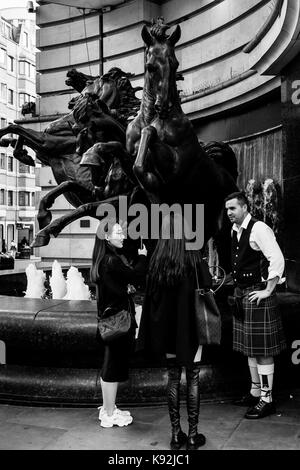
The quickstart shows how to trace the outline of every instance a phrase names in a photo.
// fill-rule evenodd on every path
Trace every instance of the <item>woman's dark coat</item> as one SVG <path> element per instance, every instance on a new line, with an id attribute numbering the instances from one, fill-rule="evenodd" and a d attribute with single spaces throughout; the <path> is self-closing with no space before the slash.
<path id="1" fill-rule="evenodd" d="M 159 286 L 153 282 L 148 281 L 144 300 L 140 326 L 137 342 L 137 351 L 143 351 L 149 357 L 155 361 L 164 359 L 167 352 L 168 353 L 176 354 L 177 362 L 183 366 L 189 366 L 192 364 L 199 345 L 196 337 L 195 312 L 195 290 L 197 287 L 195 273 L 191 272 L 189 276 L 184 279 L 173 287 Z M 203 262 L 200 270 L 197 270 L 200 287 L 211 288 L 211 277 L 209 273 L 207 265 Z"/>
<path id="2" fill-rule="evenodd" d="M 99 281 L 97 284 L 98 315 L 101 316 L 107 307 L 111 307 L 115 310 L 112 313 L 128 308 L 130 302 L 131 309 L 134 311 L 134 305 L 130 294 L 128 294 L 128 284 L 140 281 L 146 275 L 147 259 L 145 255 L 139 255 L 136 265 L 133 268 L 128 262 L 124 256 L 119 254 L 117 249 L 106 242 L 106 253 L 99 267 Z"/>

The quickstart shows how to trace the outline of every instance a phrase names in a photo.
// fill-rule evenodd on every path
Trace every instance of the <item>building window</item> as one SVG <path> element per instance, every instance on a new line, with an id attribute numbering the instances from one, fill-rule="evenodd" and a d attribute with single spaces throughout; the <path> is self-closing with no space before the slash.
<path id="1" fill-rule="evenodd" d="M 8 171 L 13 172 L 13 158 L 14 157 L 10 156 L 8 158 Z"/>
<path id="2" fill-rule="evenodd" d="M 22 107 L 24 103 L 29 102 L 30 100 L 30 95 L 25 93 L 19 93 L 19 106 Z"/>
<path id="3" fill-rule="evenodd" d="M 1 153 L 0 156 L 0 169 L 6 169 L 6 155 L 5 153 Z"/>
<path id="4" fill-rule="evenodd" d="M 25 47 L 28 47 L 29 45 L 29 40 L 28 33 L 26 32 L 24 32 L 24 43 Z"/>
<path id="5" fill-rule="evenodd" d="M 6 118 L 1 118 L 1 128 L 3 128 L 7 126 L 7 122 Z"/>
<path id="6" fill-rule="evenodd" d="M 14 71 L 14 58 L 12 56 L 8 56 L 8 70 L 12 72 Z"/>
<path id="7" fill-rule="evenodd" d="M 90 226 L 90 220 L 86 219 L 82 219 L 84 220 L 80 220 L 80 227 L 83 228 L 89 228 Z"/>
<path id="8" fill-rule="evenodd" d="M 10 39 L 13 39 L 12 28 L 11 26 L 7 25 L 6 26 L 6 37 Z"/>
<path id="9" fill-rule="evenodd" d="M 7 205 L 9 206 L 13 206 L 13 191 L 9 190 L 7 192 Z"/>
<path id="10" fill-rule="evenodd" d="M 30 167 L 22 162 L 19 162 L 19 173 L 30 173 Z"/>
<path id="11" fill-rule="evenodd" d="M 0 63 L 1 65 L 5 65 L 6 67 L 6 50 L 2 48 L 0 48 Z"/>
<path id="12" fill-rule="evenodd" d="M 31 206 L 35 206 L 35 194 L 33 191 L 31 194 Z"/>
<path id="13" fill-rule="evenodd" d="M 29 206 L 30 204 L 30 193 L 25 191 L 20 191 L 19 194 L 19 206 Z"/>
<path id="14" fill-rule="evenodd" d="M 9 89 L 8 90 L 8 103 L 12 105 L 14 104 L 14 94 L 13 90 Z"/>
<path id="15" fill-rule="evenodd" d="M 20 75 L 25 75 L 29 77 L 30 77 L 31 73 L 30 72 L 30 63 L 26 61 L 20 61 L 19 64 L 19 71 Z"/>
<path id="16" fill-rule="evenodd" d="M 1 189 L 0 192 L 0 205 L 5 205 L 5 189 Z"/>
<path id="17" fill-rule="evenodd" d="M 7 85 L 5 83 L 1 83 L 1 100 L 2 100 L 6 102 L 7 100 Z"/>

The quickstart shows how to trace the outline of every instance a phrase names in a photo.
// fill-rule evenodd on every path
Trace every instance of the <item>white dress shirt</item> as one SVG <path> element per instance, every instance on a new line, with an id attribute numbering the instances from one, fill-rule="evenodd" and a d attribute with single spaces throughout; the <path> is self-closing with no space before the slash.
<path id="1" fill-rule="evenodd" d="M 284 282 L 286 278 L 282 278 L 285 264 L 283 255 L 275 237 L 273 230 L 268 225 L 261 221 L 257 221 L 252 228 L 250 235 L 249 242 L 251 248 L 257 251 L 261 251 L 267 260 L 269 261 L 268 276 L 267 280 L 271 280 L 277 276 L 279 277 L 278 285 Z M 232 229 L 237 232 L 237 238 L 239 242 L 243 229 L 246 229 L 251 219 L 251 214 L 248 214 L 239 228 L 234 222 Z"/>

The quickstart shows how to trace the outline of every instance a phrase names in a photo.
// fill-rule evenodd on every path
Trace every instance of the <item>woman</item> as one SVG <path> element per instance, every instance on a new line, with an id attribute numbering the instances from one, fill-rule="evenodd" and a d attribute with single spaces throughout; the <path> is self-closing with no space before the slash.
<path id="1" fill-rule="evenodd" d="M 129 283 L 133 282 L 146 273 L 146 261 L 147 251 L 144 245 L 142 249 L 138 250 L 138 261 L 134 268 L 130 266 L 124 255 L 120 254 L 125 237 L 122 226 L 114 220 L 99 223 L 92 257 L 91 280 L 97 286 L 98 319 L 109 306 L 113 314 L 123 309 L 129 309 L 134 314 L 134 303 L 129 292 Z M 102 427 L 125 426 L 132 423 L 133 419 L 129 412 L 119 410 L 116 406 L 116 399 L 118 383 L 128 380 L 130 352 L 131 354 L 134 344 L 136 324 L 134 320 L 128 334 L 114 341 L 110 344 L 105 344 L 104 359 L 101 374 L 101 385 L 103 401 L 103 406 L 99 407 L 99 419 Z"/>
<path id="2" fill-rule="evenodd" d="M 151 258 L 148 278 L 137 344 L 137 349 L 146 351 L 153 358 L 162 359 L 166 357 L 168 370 L 167 399 L 172 432 L 170 445 L 171 449 L 179 449 L 186 444 L 188 449 L 196 449 L 205 444 L 205 437 L 197 431 L 200 406 L 199 376 L 202 347 L 198 343 L 196 334 L 194 296 L 196 286 L 195 269 L 197 270 L 200 287 L 211 288 L 211 277 L 207 265 L 202 258 L 201 251 L 187 251 L 185 247 L 186 241 L 183 236 L 176 238 L 175 234 L 179 227 L 183 228 L 182 216 L 163 219 L 162 234 L 169 231 L 165 228 L 170 227 L 170 237 L 159 240 Z M 187 405 L 189 428 L 188 437 L 182 430 L 180 424 L 180 383 L 183 366 L 186 370 L 187 392 Z"/>

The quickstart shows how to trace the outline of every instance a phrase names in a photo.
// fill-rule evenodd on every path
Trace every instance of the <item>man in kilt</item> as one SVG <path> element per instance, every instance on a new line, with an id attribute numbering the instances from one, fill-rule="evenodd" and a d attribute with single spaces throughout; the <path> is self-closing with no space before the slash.
<path id="1" fill-rule="evenodd" d="M 231 248 L 232 274 L 235 286 L 234 297 L 233 336 L 233 349 L 247 356 L 252 383 L 250 392 L 236 403 L 249 407 L 245 415 L 246 419 L 258 419 L 272 414 L 276 411 L 272 398 L 272 392 L 274 369 L 274 357 L 287 347 L 286 345 L 276 298 L 275 289 L 277 283 L 281 283 L 284 269 L 284 258 L 271 228 L 264 223 L 253 218 L 249 212 L 249 203 L 246 196 L 243 192 L 237 192 L 228 196 L 225 200 L 225 205 L 229 219 L 233 223 Z"/>

